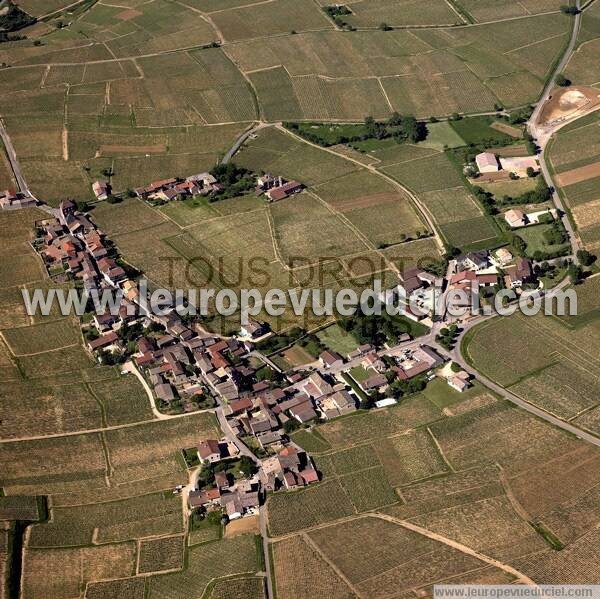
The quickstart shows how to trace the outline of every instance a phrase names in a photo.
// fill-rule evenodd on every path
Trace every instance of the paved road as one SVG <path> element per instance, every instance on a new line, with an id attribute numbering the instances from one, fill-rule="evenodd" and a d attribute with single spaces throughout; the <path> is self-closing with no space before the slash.
<path id="1" fill-rule="evenodd" d="M 260 460 L 253 453 L 235 434 L 223 412 L 223 406 L 218 399 L 219 405 L 215 411 L 219 424 L 226 439 L 237 447 L 241 455 L 244 455 L 252 459 L 260 469 L 261 464 Z"/>
<path id="2" fill-rule="evenodd" d="M 542 176 L 549 187 L 554 188 L 554 183 L 546 161 L 545 152 L 548 143 L 555 129 L 542 129 L 537 125 L 542 111 L 552 92 L 556 87 L 555 76 L 563 71 L 572 55 L 577 42 L 577 37 L 581 26 L 582 12 L 573 17 L 574 23 L 571 39 L 565 52 L 552 74 L 536 106 L 528 123 L 528 127 L 531 134 L 536 140 L 541 149 L 539 159 Z M 563 214 L 562 221 L 569 237 L 572 248 L 573 261 L 578 264 L 577 251 L 581 249 L 579 239 L 558 192 L 554 189 L 553 196 L 553 201 L 556 207 Z M 576 6 L 580 8 L 580 0 L 576 0 Z"/>
<path id="3" fill-rule="evenodd" d="M 4 145 L 7 156 L 17 184 L 18 190 L 27 195 L 31 196 L 19 164 L 14 147 L 5 127 L 3 119 L 0 117 L 0 137 Z"/>
<path id="4" fill-rule="evenodd" d="M 267 586 L 267 599 L 275 599 L 274 591 L 271 573 L 271 569 L 269 547 L 269 541 L 266 518 L 266 507 L 261 505 L 259 512 L 260 533 L 263 540 L 263 548 Z"/>
<path id="5" fill-rule="evenodd" d="M 233 145 L 224 156 L 221 161 L 221 164 L 227 164 L 249 137 L 256 132 L 266 127 L 272 126 L 268 123 L 260 122 L 258 125 L 254 126 L 240 135 Z"/>

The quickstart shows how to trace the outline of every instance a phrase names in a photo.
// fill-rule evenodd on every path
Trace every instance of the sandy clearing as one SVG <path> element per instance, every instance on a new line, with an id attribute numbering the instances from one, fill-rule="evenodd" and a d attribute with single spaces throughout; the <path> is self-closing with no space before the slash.
<path id="1" fill-rule="evenodd" d="M 224 537 L 229 538 L 239 535 L 251 533 L 254 534 L 259 534 L 259 515 L 255 516 L 250 516 L 229 522 L 226 527 Z"/>
<path id="2" fill-rule="evenodd" d="M 592 179 L 600 176 L 600 161 L 592 164 L 567 171 L 556 176 L 555 178 L 557 185 L 563 187 Z"/>

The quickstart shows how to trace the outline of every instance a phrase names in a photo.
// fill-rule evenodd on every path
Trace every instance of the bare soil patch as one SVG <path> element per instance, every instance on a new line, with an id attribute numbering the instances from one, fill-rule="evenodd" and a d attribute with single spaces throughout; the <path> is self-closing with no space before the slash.
<path id="1" fill-rule="evenodd" d="M 225 529 L 225 539 L 239 535 L 252 533 L 253 534 L 259 534 L 259 516 L 249 516 L 241 519 L 234 520 L 228 523 Z"/>
<path id="2" fill-rule="evenodd" d="M 518 145 L 513 145 L 496 148 L 492 148 L 488 150 L 498 156 L 503 157 L 512 157 L 523 156 L 528 154 L 526 146 L 523 144 L 516 144 Z"/>
<path id="3" fill-rule="evenodd" d="M 553 91 L 540 114 L 539 123 L 542 126 L 557 124 L 568 119 L 578 118 L 597 108 L 600 104 L 600 91 L 591 87 L 577 86 L 578 87 L 558 88 Z"/>
<path id="4" fill-rule="evenodd" d="M 519 139 L 523 138 L 523 133 L 521 129 L 517 128 L 505 123 L 499 122 L 495 122 L 490 125 L 490 129 L 491 128 L 501 132 L 514 138 Z"/>
<path id="5" fill-rule="evenodd" d="M 134 18 L 141 15 L 144 14 L 134 9 L 130 9 L 122 12 L 116 15 L 117 18 L 124 21 Z"/>
<path id="6" fill-rule="evenodd" d="M 600 161 L 592 164 L 570 170 L 555 176 L 557 184 L 562 187 L 589 180 L 595 178 L 600 177 Z"/>

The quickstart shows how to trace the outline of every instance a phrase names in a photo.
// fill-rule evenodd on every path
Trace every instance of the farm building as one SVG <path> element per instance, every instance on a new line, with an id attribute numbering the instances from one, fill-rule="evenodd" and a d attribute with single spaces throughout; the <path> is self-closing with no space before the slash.
<path id="1" fill-rule="evenodd" d="M 303 188 L 302 184 L 297 181 L 289 181 L 279 186 L 273 187 L 267 191 L 266 191 L 265 195 L 269 202 L 273 202 L 282 200 L 292 195 L 300 192 Z"/>
<path id="2" fill-rule="evenodd" d="M 497 159 L 495 155 L 489 152 L 484 152 L 477 155 L 475 159 L 478 169 L 482 173 L 490 173 L 499 171 L 500 167 Z"/>
<path id="3" fill-rule="evenodd" d="M 107 182 L 103 181 L 95 181 L 92 185 L 92 189 L 95 196 L 99 200 L 106 200 L 110 192 L 110 188 Z"/>

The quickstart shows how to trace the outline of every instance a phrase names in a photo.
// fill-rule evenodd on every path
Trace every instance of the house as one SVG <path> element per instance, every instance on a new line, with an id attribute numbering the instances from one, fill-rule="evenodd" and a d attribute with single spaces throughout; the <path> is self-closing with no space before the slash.
<path id="1" fill-rule="evenodd" d="M 309 421 L 314 419 L 318 416 L 312 405 L 311 401 L 307 397 L 307 399 L 289 409 L 289 414 L 302 424 Z"/>
<path id="2" fill-rule="evenodd" d="M 332 351 L 326 350 L 319 355 L 319 361 L 322 367 L 327 368 L 336 368 L 342 366 L 344 362 L 342 356 L 337 353 Z"/>
<path id="3" fill-rule="evenodd" d="M 169 383 L 160 383 L 154 387 L 154 391 L 158 399 L 167 403 L 175 399 L 175 395 L 174 394 L 173 389 Z"/>
<path id="4" fill-rule="evenodd" d="M 505 277 L 504 275 L 504 284 L 506 288 L 510 289 L 514 289 L 518 288 L 522 286 L 523 282 L 517 275 L 517 269 L 516 265 L 510 265 L 504 268 Z"/>
<path id="5" fill-rule="evenodd" d="M 111 331 L 95 339 L 88 342 L 88 348 L 93 351 L 100 349 L 105 349 L 118 343 L 119 339 L 118 335 L 113 331 Z"/>
<path id="6" fill-rule="evenodd" d="M 59 219 L 62 224 L 66 227 L 70 217 L 74 216 L 77 209 L 76 204 L 69 200 L 63 200 L 59 206 Z"/>
<path id="7" fill-rule="evenodd" d="M 222 495 L 220 499 L 221 505 L 223 509 L 229 520 L 233 520 L 241 518 L 243 514 L 243 507 L 240 500 L 238 493 L 227 493 Z"/>
<path id="8" fill-rule="evenodd" d="M 268 326 L 248 317 L 248 321 L 246 324 L 242 324 L 240 331 L 242 337 L 255 338 L 261 337 L 263 335 L 268 331 Z"/>
<path id="9" fill-rule="evenodd" d="M 489 265 L 489 255 L 486 249 L 478 252 L 470 252 L 459 258 L 457 262 L 461 263 L 464 269 L 475 270 L 479 270 L 487 268 Z"/>
<path id="10" fill-rule="evenodd" d="M 203 491 L 195 490 L 190 492 L 188 496 L 188 507 L 191 509 L 213 505 L 215 505 L 219 502 L 221 494 L 218 488 L 212 488 L 214 489 L 202 490 Z"/>
<path id="11" fill-rule="evenodd" d="M 459 392 L 463 392 L 471 386 L 470 379 L 470 375 L 466 371 L 462 370 L 458 372 L 447 378 L 447 382 L 449 386 L 453 388 Z"/>
<path id="12" fill-rule="evenodd" d="M 368 369 L 371 368 L 380 373 L 385 371 L 387 367 L 383 361 L 378 355 L 377 353 L 373 351 L 365 356 L 361 363 L 361 365 Z"/>
<path id="13" fill-rule="evenodd" d="M 216 487 L 220 490 L 225 490 L 229 489 L 230 485 L 228 474 L 225 471 L 215 472 L 215 483 Z"/>
<path id="14" fill-rule="evenodd" d="M 496 251 L 495 256 L 497 264 L 502 267 L 507 265 L 513 260 L 513 256 L 510 251 L 505 248 L 501 248 Z"/>
<path id="15" fill-rule="evenodd" d="M 380 373 L 377 373 L 372 375 L 363 381 L 359 382 L 360 387 L 367 392 L 387 386 L 388 382 L 386 376 Z"/>
<path id="16" fill-rule="evenodd" d="M 318 401 L 319 408 L 324 418 L 329 419 L 350 413 L 356 410 L 356 402 L 353 396 L 347 391 L 343 389 Z"/>
<path id="17" fill-rule="evenodd" d="M 441 357 L 429 346 L 423 345 L 418 348 L 413 350 L 405 350 L 400 358 L 398 366 L 391 368 L 397 375 L 400 380 L 407 380 L 434 368 L 440 365 L 443 361 Z"/>
<path id="18" fill-rule="evenodd" d="M 110 192 L 110 187 L 107 182 L 103 181 L 95 181 L 92 185 L 92 189 L 94 194 L 98 200 L 106 200 Z"/>
<path id="19" fill-rule="evenodd" d="M 506 222 L 511 228 L 515 228 L 525 226 L 529 223 L 525 214 L 522 210 L 518 209 L 510 209 L 504 213 L 504 217 Z"/>
<path id="20" fill-rule="evenodd" d="M 221 451 L 219 442 L 216 440 L 205 440 L 199 444 L 197 449 L 199 458 L 201 462 L 208 463 L 213 463 L 218 462 L 221 458 Z"/>
<path id="21" fill-rule="evenodd" d="M 530 260 L 526 258 L 519 256 L 516 260 L 516 275 L 523 283 L 527 283 L 531 281 L 533 277 L 533 273 L 532 264 Z"/>
<path id="22" fill-rule="evenodd" d="M 475 159 L 478 169 L 481 173 L 485 173 L 498 172 L 500 169 L 497 158 L 493 153 L 488 152 L 484 152 L 477 155 Z"/>

